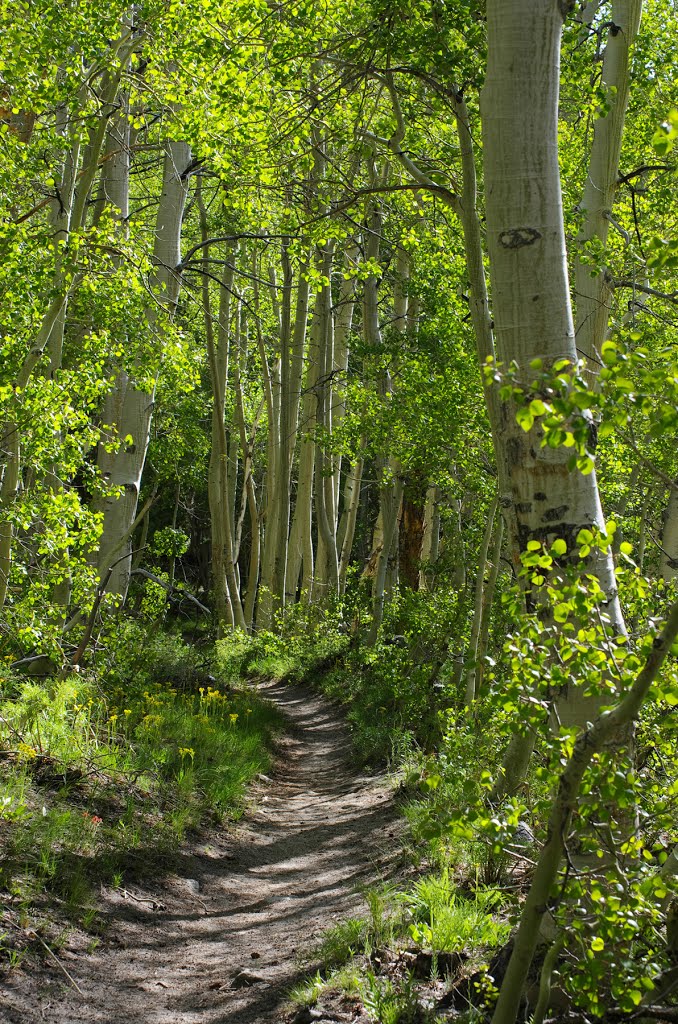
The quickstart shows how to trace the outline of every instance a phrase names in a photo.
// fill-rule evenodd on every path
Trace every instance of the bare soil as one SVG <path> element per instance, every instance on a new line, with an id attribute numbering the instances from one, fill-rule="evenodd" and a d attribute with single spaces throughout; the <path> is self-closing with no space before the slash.
<path id="1" fill-rule="evenodd" d="M 183 850 L 173 869 L 176 874 L 124 889 L 102 890 L 99 916 L 105 925 L 103 943 L 92 953 L 86 952 L 80 935 L 58 952 L 58 959 L 80 990 L 70 984 L 61 968 L 46 955 L 41 965 L 15 969 L 0 981 L 0 1021 L 4 1024 L 271 1024 L 293 1018 L 286 993 L 314 967 L 308 953 L 326 928 L 365 910 L 361 889 L 391 875 L 398 857 L 397 824 L 392 794 L 382 777 L 359 774 L 351 764 L 350 737 L 338 711 L 305 688 L 266 684 L 261 693 L 277 703 L 290 722 L 290 731 L 280 743 L 277 768 L 271 779 L 263 778 L 253 794 L 253 808 L 238 825 L 210 833 Z M 327 1020 L 364 1021 L 360 1009 L 349 1004 L 328 1013 Z"/>

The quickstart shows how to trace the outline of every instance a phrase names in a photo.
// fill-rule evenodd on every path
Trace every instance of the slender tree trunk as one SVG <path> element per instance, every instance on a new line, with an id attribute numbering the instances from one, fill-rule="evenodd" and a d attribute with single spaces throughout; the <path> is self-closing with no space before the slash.
<path id="1" fill-rule="evenodd" d="M 276 552 L 281 530 L 280 522 L 281 506 L 279 491 L 285 458 L 282 445 L 281 400 L 283 375 L 286 383 L 289 369 L 290 319 L 289 293 L 292 281 L 283 280 L 283 305 L 279 301 L 277 278 L 273 268 L 269 268 L 269 293 L 283 355 L 273 366 L 269 366 L 261 330 L 257 327 L 268 414 L 268 427 L 263 548 L 261 563 L 261 579 L 257 607 L 257 624 L 259 628 L 271 629 L 275 612 L 280 605 L 276 572 Z M 255 303 L 258 311 L 259 303 L 259 292 L 256 280 L 254 284 Z"/>
<path id="2" fill-rule="evenodd" d="M 440 527 L 440 488 L 434 484 L 430 484 L 427 489 L 425 502 L 423 532 L 420 561 L 421 565 L 419 573 L 419 590 L 433 591 L 433 568 L 438 558 Z"/>
<path id="3" fill-rule="evenodd" d="M 624 123 L 629 98 L 631 53 L 640 25 L 643 0 L 614 0 L 610 11 L 600 86 L 605 97 L 606 113 L 595 120 L 593 138 L 585 187 L 580 206 L 585 218 L 578 234 L 578 241 L 581 247 L 594 240 L 605 249 L 617 185 Z M 575 261 L 574 283 L 576 299 L 576 344 L 578 352 L 587 358 L 593 367 L 599 364 L 601 346 L 606 337 L 612 291 L 610 279 L 604 267 L 598 266 L 594 275 L 590 264 L 578 256 Z"/>
<path id="4" fill-rule="evenodd" d="M 332 431 L 335 436 L 339 433 L 346 414 L 346 390 L 350 349 L 350 337 L 355 304 L 356 280 L 354 273 L 359 261 L 359 246 L 354 242 L 350 242 L 344 257 L 344 272 L 350 275 L 341 282 L 334 320 L 334 342 L 332 372 L 332 396 L 331 403 Z M 337 544 L 340 566 L 342 546 L 346 533 L 339 534 L 340 518 L 339 520 L 342 460 L 341 455 L 334 455 L 332 459 L 333 465 L 333 498 L 335 519 L 334 528 L 337 535 Z"/>
<path id="5" fill-rule="evenodd" d="M 378 473 L 382 540 L 381 546 L 373 545 L 373 551 L 376 556 L 372 590 L 372 620 L 368 642 L 374 644 L 383 619 L 388 568 L 397 536 L 403 489 L 402 471 L 399 460 L 395 457 L 379 455 L 375 461 Z M 374 351 L 379 351 L 381 344 L 378 303 L 378 279 L 373 273 L 364 281 L 363 302 L 363 332 L 366 345 Z M 382 233 L 382 215 L 376 201 L 371 207 L 367 220 L 365 254 L 367 260 L 378 260 Z M 385 366 L 380 372 L 379 387 L 380 396 L 384 402 L 393 392 L 391 375 Z M 406 301 L 400 303 L 396 315 L 406 323 Z M 376 181 L 377 177 L 374 171 L 371 178 Z"/>
<path id="6" fill-rule="evenodd" d="M 670 491 L 668 501 L 664 515 L 664 520 L 661 541 L 660 575 L 666 580 L 674 579 L 678 574 L 678 478 L 675 485 Z"/>
<path id="7" fill-rule="evenodd" d="M 230 515 L 230 498 L 228 453 L 224 446 L 226 441 L 224 415 L 228 377 L 231 307 L 234 274 L 233 265 L 227 265 L 224 270 L 219 296 L 218 327 L 215 340 L 208 277 L 203 275 L 201 285 L 206 337 L 212 377 L 213 397 L 210 461 L 208 471 L 208 499 L 210 514 L 212 581 L 218 634 L 223 635 L 224 626 L 234 626 L 233 605 L 227 579 L 226 560 L 233 557 L 233 552 L 228 550 L 226 541 L 227 531 L 226 515 Z M 206 212 L 200 193 L 199 200 L 202 242 L 206 242 L 209 235 Z M 205 258 L 209 258 L 209 247 L 205 246 Z M 236 259 L 236 251 L 230 251 L 231 258 Z M 224 502 L 225 493 L 229 500 Z"/>
<path id="8" fill-rule="evenodd" d="M 0 610 L 4 607 L 8 589 L 11 569 L 13 531 L 8 513 L 16 498 L 19 484 L 20 456 L 20 438 L 18 425 L 11 422 L 3 425 L 3 431 L 0 446 L 4 464 L 0 492 Z"/>
<path id="9" fill-rule="evenodd" d="M 477 683 L 478 677 L 477 666 L 478 646 L 483 614 L 483 598 L 489 548 L 498 506 L 500 500 L 496 497 L 490 506 L 479 554 L 478 571 L 476 579 L 474 609 L 468 655 L 470 664 L 467 671 L 465 703 L 466 708 L 470 709 L 477 696 L 478 690 Z"/>
<path id="10" fill-rule="evenodd" d="M 361 485 L 364 462 L 362 458 L 358 458 L 347 474 L 344 490 L 344 511 L 340 525 L 338 541 L 340 545 L 339 584 L 340 594 L 345 593 L 347 571 L 349 567 L 360 502 Z"/>
<path id="11" fill-rule="evenodd" d="M 483 595 L 482 622 L 478 643 L 476 657 L 476 684 L 475 688 L 476 696 L 482 691 L 483 679 L 485 666 L 484 659 L 487 649 L 492 609 L 500 565 L 501 553 L 504 535 L 504 519 L 499 515 L 496 526 L 489 574 Z"/>
<path id="12" fill-rule="evenodd" d="M 315 503 L 318 532 L 318 547 L 314 588 L 318 598 L 338 593 L 339 573 L 336 533 L 336 517 L 334 505 L 334 481 L 331 461 L 326 449 L 327 441 L 322 439 L 315 447 Z M 319 376 L 316 388 L 316 424 L 328 440 L 332 435 L 332 385 L 331 381 L 334 345 L 334 324 L 331 308 L 331 284 L 324 285 L 319 295 L 321 324 L 319 328 Z M 332 243 L 325 248 L 322 260 L 322 272 L 327 281 L 331 279 L 333 248 Z"/>
<path id="13" fill-rule="evenodd" d="M 312 518 L 315 462 L 315 441 L 317 402 L 316 394 L 320 373 L 320 363 L 324 340 L 324 317 L 323 306 L 326 298 L 321 291 L 316 293 L 309 337 L 307 369 L 299 427 L 302 437 L 299 451 L 297 493 L 289 543 L 286 582 L 288 600 L 294 600 L 299 583 L 299 577 L 303 565 L 303 575 L 301 587 L 302 600 L 309 603 L 313 598 L 315 563 L 312 530 Z M 315 259 L 322 259 L 319 252 Z"/>
<path id="14" fill-rule="evenodd" d="M 275 492 L 271 497 L 275 512 L 271 528 L 266 530 L 264 553 L 264 566 L 270 566 L 271 609 L 267 612 L 270 621 L 271 614 L 284 609 L 285 597 L 285 579 L 290 516 L 290 504 L 291 468 L 295 423 L 294 398 L 292 394 L 292 368 L 291 363 L 293 346 L 291 301 L 293 281 L 293 274 L 286 240 L 281 252 L 283 273 L 280 318 L 280 385 L 279 389 L 278 434 L 276 449 Z M 301 295 L 307 294 L 307 286 L 302 286 Z"/>

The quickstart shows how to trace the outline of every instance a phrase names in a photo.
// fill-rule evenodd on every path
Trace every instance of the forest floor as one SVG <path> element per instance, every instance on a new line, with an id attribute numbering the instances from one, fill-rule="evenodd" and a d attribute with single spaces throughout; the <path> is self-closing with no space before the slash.
<path id="1" fill-rule="evenodd" d="M 351 764 L 350 737 L 339 712 L 319 696 L 303 687 L 265 684 L 260 693 L 275 702 L 289 721 L 289 729 L 278 745 L 276 767 L 270 779 L 263 777 L 252 794 L 252 809 L 237 825 L 210 831 L 183 848 L 168 876 L 101 892 L 98 916 L 104 927 L 100 946 L 88 953 L 86 936 L 75 932 L 58 951 L 59 965 L 46 954 L 43 963 L 26 962 L 0 980 L 0 1021 L 4 1024 L 122 1024 L 276 1024 L 296 1017 L 286 995 L 315 968 L 311 951 L 324 930 L 365 909 L 361 889 L 393 876 L 400 856 L 400 831 L 393 795 L 383 776 L 361 774 Z M 357 1000 L 345 996 L 330 1009 L 297 1012 L 296 1019 L 356 1022 L 367 1020 Z"/>

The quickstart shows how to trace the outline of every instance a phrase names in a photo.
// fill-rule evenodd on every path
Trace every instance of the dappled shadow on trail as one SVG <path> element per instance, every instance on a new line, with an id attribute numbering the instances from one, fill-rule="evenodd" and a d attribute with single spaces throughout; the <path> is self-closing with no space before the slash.
<path id="1" fill-rule="evenodd" d="M 254 810 L 234 830 L 216 832 L 182 854 L 174 867 L 177 874 L 149 885 L 103 894 L 100 915 L 107 925 L 105 942 L 95 954 L 66 957 L 62 962 L 83 992 L 80 996 L 55 969 L 36 976 L 10 975 L 0 1006 L 0 1021 L 12 1024 L 32 1020 L 58 1024 L 118 1024 L 131 1018 L 142 1024 L 264 1024 L 285 1021 L 285 996 L 309 970 L 302 958 L 325 929 L 362 909 L 361 888 L 391 875 L 395 856 L 393 802 L 382 778 L 358 774 L 350 764 L 350 738 L 337 712 L 318 696 L 302 688 L 268 684 L 261 692 L 276 702 L 293 725 L 280 746 L 277 771 L 257 788 Z"/>

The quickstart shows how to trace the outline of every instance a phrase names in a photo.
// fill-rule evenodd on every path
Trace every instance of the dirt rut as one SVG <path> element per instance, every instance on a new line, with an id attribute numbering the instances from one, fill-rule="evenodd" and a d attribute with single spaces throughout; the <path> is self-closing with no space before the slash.
<path id="1" fill-rule="evenodd" d="M 12 971 L 0 991 L 0 1021 L 10 1024 L 124 1024 L 270 1024 L 287 1020 L 286 993 L 309 971 L 308 950 L 325 928 L 364 909 L 360 889 L 391 874 L 396 854 L 393 798 L 382 777 L 360 775 L 351 767 L 349 734 L 337 711 L 318 696 L 302 688 L 267 685 L 261 693 L 278 704 L 292 725 L 281 743 L 276 772 L 257 789 L 255 807 L 237 827 L 216 833 L 181 855 L 177 874 L 148 885 L 101 893 L 100 917 L 107 923 L 106 937 L 99 949 L 90 955 L 75 946 L 59 951 L 59 959 L 81 991 L 76 991 L 56 964 L 37 971 Z"/>

